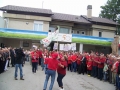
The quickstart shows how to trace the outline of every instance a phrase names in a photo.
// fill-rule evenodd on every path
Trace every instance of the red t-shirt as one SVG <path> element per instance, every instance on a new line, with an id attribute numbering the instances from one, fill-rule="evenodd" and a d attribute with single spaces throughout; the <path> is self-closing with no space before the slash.
<path id="1" fill-rule="evenodd" d="M 88 61 L 87 65 L 87 69 L 90 70 L 92 70 L 92 61 Z"/>
<path id="2" fill-rule="evenodd" d="M 78 56 L 77 60 L 77 64 L 80 65 L 81 63 L 82 56 Z"/>
<path id="3" fill-rule="evenodd" d="M 39 56 L 36 52 L 36 55 L 35 52 L 32 52 L 31 55 L 32 62 L 38 62 Z"/>
<path id="4" fill-rule="evenodd" d="M 65 68 L 63 68 L 59 66 L 58 65 L 57 72 L 63 75 L 66 75 L 66 71 L 67 63 L 66 61 L 62 61 L 61 59 L 60 63 L 63 65 L 64 65 Z"/>
<path id="5" fill-rule="evenodd" d="M 98 68 L 104 68 L 104 63 L 106 59 L 103 57 L 104 58 L 99 58 L 99 62 L 101 63 L 98 63 Z"/>
<path id="6" fill-rule="evenodd" d="M 68 64 L 71 64 L 72 63 L 71 59 L 72 60 L 71 56 L 69 54 L 68 59 Z"/>
<path id="7" fill-rule="evenodd" d="M 116 64 L 116 70 L 118 74 L 118 67 L 120 63 L 118 61 Z"/>
<path id="8" fill-rule="evenodd" d="M 42 52 L 43 51 L 39 50 L 39 57 L 42 58 Z"/>
<path id="9" fill-rule="evenodd" d="M 76 55 L 72 55 L 71 58 L 72 58 L 72 62 L 75 62 L 77 60 L 77 56 Z"/>
<path id="10" fill-rule="evenodd" d="M 48 65 L 48 69 L 53 70 L 55 70 L 56 72 L 58 65 L 59 61 L 55 59 L 51 58 L 48 58 L 47 61 L 46 65 L 47 64 Z"/>
<path id="11" fill-rule="evenodd" d="M 99 57 L 94 57 L 93 64 L 93 66 L 97 66 L 99 64 L 96 62 L 94 62 L 99 60 Z"/>

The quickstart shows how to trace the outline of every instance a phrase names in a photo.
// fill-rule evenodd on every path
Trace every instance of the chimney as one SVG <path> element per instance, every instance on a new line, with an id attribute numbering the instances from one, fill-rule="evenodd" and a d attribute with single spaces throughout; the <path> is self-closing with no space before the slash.
<path id="1" fill-rule="evenodd" d="M 92 18 L 92 5 L 88 5 L 87 8 L 87 17 L 88 19 Z"/>

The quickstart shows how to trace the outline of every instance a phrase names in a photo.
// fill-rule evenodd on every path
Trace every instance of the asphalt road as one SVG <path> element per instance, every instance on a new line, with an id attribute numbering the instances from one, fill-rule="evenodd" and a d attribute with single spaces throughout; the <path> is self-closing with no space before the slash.
<path id="1" fill-rule="evenodd" d="M 45 75 L 43 70 L 42 72 L 40 65 L 37 72 L 38 73 L 34 74 L 32 72 L 32 68 L 29 62 L 26 62 L 25 66 L 23 67 L 23 71 L 25 80 L 23 81 L 19 79 L 19 71 L 18 74 L 18 80 L 14 80 L 14 67 L 10 67 L 8 68 L 9 70 L 1 74 L 0 75 L 0 90 L 43 90 L 43 86 L 45 78 Z M 101 81 L 97 79 L 92 77 L 88 77 L 87 75 L 80 75 L 76 73 L 67 71 L 67 75 L 64 77 L 63 81 L 64 85 L 64 89 L 67 90 L 115 90 L 115 86 L 113 84 L 109 84 L 108 82 Z M 54 85 L 53 90 L 59 90 L 59 88 L 56 79 Z M 50 81 L 50 79 L 48 85 L 47 90 L 48 90 Z M 57 75 L 56 76 L 57 78 Z"/>

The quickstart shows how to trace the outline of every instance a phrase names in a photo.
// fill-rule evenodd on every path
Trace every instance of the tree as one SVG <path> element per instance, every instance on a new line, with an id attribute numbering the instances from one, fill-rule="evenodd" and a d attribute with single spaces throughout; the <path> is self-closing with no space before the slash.
<path id="1" fill-rule="evenodd" d="M 101 10 L 102 8 L 100 15 L 99 13 L 99 17 L 106 18 L 110 19 L 118 23 L 119 25 L 120 23 L 120 0 L 108 0 L 106 4 L 103 6 L 101 6 Z M 119 32 L 119 34 L 120 34 L 120 33 Z"/>

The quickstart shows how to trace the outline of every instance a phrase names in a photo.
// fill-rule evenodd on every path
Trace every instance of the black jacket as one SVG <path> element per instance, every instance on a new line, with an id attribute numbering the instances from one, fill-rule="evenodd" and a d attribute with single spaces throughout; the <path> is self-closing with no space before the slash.
<path id="1" fill-rule="evenodd" d="M 22 64 L 23 63 L 23 59 L 21 58 L 25 57 L 25 54 L 24 54 L 22 49 L 16 49 L 15 52 L 16 53 L 15 64 Z"/>

